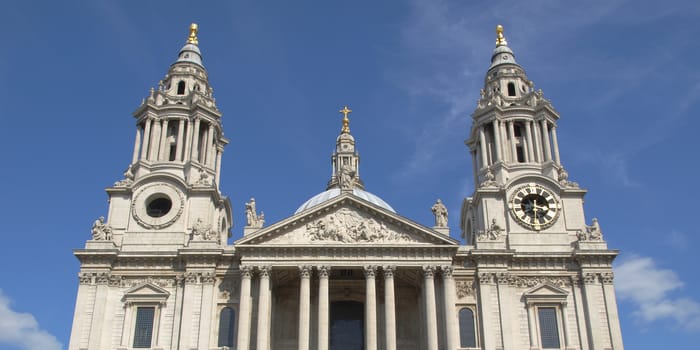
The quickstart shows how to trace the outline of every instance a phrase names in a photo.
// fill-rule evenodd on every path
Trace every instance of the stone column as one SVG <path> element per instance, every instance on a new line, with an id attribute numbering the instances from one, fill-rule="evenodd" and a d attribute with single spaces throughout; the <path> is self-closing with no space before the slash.
<path id="1" fill-rule="evenodd" d="M 497 305 L 491 299 L 496 292 L 494 284 L 494 274 L 491 272 L 479 272 L 479 285 L 477 294 L 479 298 L 479 302 L 482 325 L 487 325 L 489 326 L 479 327 L 483 335 L 481 339 L 481 349 L 496 349 L 499 344 L 499 329 L 496 329 L 493 325 L 498 322 L 498 318 L 500 317 L 500 312 Z"/>
<path id="2" fill-rule="evenodd" d="M 194 123 L 194 127 L 192 135 L 192 142 L 190 159 L 199 161 L 199 149 L 198 151 L 200 139 L 199 138 L 199 132 L 201 121 L 198 117 Z"/>
<path id="3" fill-rule="evenodd" d="M 529 329 L 529 333 L 530 349 L 539 349 L 539 340 L 537 332 L 537 327 L 535 314 L 536 312 L 535 307 L 530 303 L 526 303 L 526 308 L 528 320 Z"/>
<path id="4" fill-rule="evenodd" d="M 596 282 L 598 274 L 590 272 L 586 272 L 582 273 L 583 279 L 583 291 L 584 307 L 586 314 L 589 343 L 592 349 L 603 349 L 604 345 L 601 333 L 603 329 L 598 311 L 596 305 L 600 305 L 601 292 L 600 287 Z"/>
<path id="5" fill-rule="evenodd" d="M 438 350 L 437 318 L 435 298 L 434 273 L 435 268 L 432 266 L 423 266 L 424 284 L 424 297 L 426 316 L 427 350 Z"/>
<path id="6" fill-rule="evenodd" d="M 376 317 L 377 313 L 376 304 L 376 282 L 375 278 L 376 266 L 364 266 L 364 273 L 366 281 L 365 315 L 365 350 L 377 350 L 377 330 Z"/>
<path id="7" fill-rule="evenodd" d="M 137 125 L 135 138 L 134 149 L 132 157 L 132 161 L 131 164 L 135 164 L 138 160 L 139 153 L 140 151 L 141 137 L 141 130 L 139 125 Z"/>
<path id="8" fill-rule="evenodd" d="M 561 311 L 562 325 L 564 337 L 563 341 L 565 350 L 566 349 L 571 349 L 570 344 L 571 346 L 570 334 L 568 326 L 568 317 L 567 302 L 563 302 L 561 305 Z"/>
<path id="9" fill-rule="evenodd" d="M 192 271 L 184 272 L 184 278 L 183 301 L 181 318 L 180 323 L 180 337 L 178 350 L 188 350 L 194 347 L 197 347 L 197 343 L 193 339 L 193 329 L 192 325 L 194 316 L 194 301 L 198 297 L 199 287 L 197 284 L 198 280 L 198 274 Z"/>
<path id="10" fill-rule="evenodd" d="M 500 272 L 496 274 L 496 290 L 498 299 L 499 317 L 501 328 L 501 338 L 503 349 L 508 350 L 515 349 L 513 336 L 511 336 L 518 327 L 513 325 L 515 319 L 510 315 L 514 315 L 511 305 L 511 295 L 509 283 L 510 275 L 504 272 Z"/>
<path id="11" fill-rule="evenodd" d="M 560 159 L 558 144 L 557 136 L 556 131 L 556 127 L 553 126 L 551 130 L 553 147 L 554 157 L 556 164 L 561 164 Z"/>
<path id="12" fill-rule="evenodd" d="M 251 286 L 252 268 L 249 266 L 240 266 L 241 279 L 239 305 L 239 316 L 237 345 L 236 350 L 249 350 L 250 346 L 251 316 Z"/>
<path id="13" fill-rule="evenodd" d="M 482 168 L 487 166 L 489 165 L 488 158 L 488 152 L 485 139 L 484 127 L 482 125 L 479 129 L 479 135 L 480 149 L 482 164 Z"/>
<path id="14" fill-rule="evenodd" d="M 396 350 L 396 331 L 395 308 L 394 274 L 395 266 L 383 266 L 384 284 L 384 289 L 385 293 L 384 297 L 385 309 L 384 313 L 385 319 L 385 329 L 386 343 L 385 350 Z"/>
<path id="15" fill-rule="evenodd" d="M 494 141 L 496 152 L 498 162 L 499 161 L 503 161 L 503 154 L 501 144 L 502 146 L 501 139 L 501 133 L 500 124 L 498 120 L 493 120 L 492 124 L 493 126 Z M 494 159 L 494 164 L 496 161 L 496 159 Z"/>
<path id="16" fill-rule="evenodd" d="M 144 160 L 148 160 L 148 156 L 149 150 L 151 128 L 152 120 L 148 118 L 145 122 L 145 125 L 143 141 L 141 149 L 141 159 Z"/>
<path id="17" fill-rule="evenodd" d="M 543 119 L 540 121 L 541 125 L 541 130 L 544 148 L 544 152 L 545 158 L 546 161 L 550 161 L 552 160 L 552 156 L 551 147 L 548 128 L 546 119 Z"/>
<path id="18" fill-rule="evenodd" d="M 158 159 L 159 149 L 161 130 L 161 120 L 153 120 L 152 132 L 149 149 L 149 160 L 154 161 Z"/>
<path id="19" fill-rule="evenodd" d="M 176 275 L 175 280 L 174 311 L 175 315 L 182 315 L 183 302 L 184 282 L 185 280 L 183 275 Z M 171 335 L 171 349 L 180 349 L 180 332 L 182 320 L 181 317 L 175 317 L 173 320 L 173 331 Z"/>
<path id="20" fill-rule="evenodd" d="M 270 350 L 270 329 L 271 305 L 270 282 L 270 266 L 258 266 L 259 276 L 259 287 L 258 310 L 257 339 L 257 343 L 256 350 Z"/>
<path id="21" fill-rule="evenodd" d="M 182 155 L 185 144 L 184 139 L 184 135 L 185 119 L 180 119 L 178 122 L 178 134 L 176 142 L 176 158 L 175 156 L 177 162 L 183 161 L 183 155 Z"/>
<path id="22" fill-rule="evenodd" d="M 508 124 L 508 132 L 511 142 L 510 140 L 511 156 L 511 163 L 518 163 L 516 146 L 513 121 L 509 121 Z"/>
<path id="23" fill-rule="evenodd" d="M 310 282 L 311 266 L 299 266 L 300 272 L 300 293 L 299 310 L 298 345 L 298 350 L 309 350 L 310 326 Z"/>
<path id="24" fill-rule="evenodd" d="M 317 340 L 318 346 L 318 350 L 329 350 L 329 282 L 330 266 L 319 266 L 317 267 L 319 278 L 318 311 L 318 336 Z"/>
<path id="25" fill-rule="evenodd" d="M 479 182 L 478 171 L 479 167 L 477 163 L 478 161 L 478 154 L 477 150 L 473 150 L 472 152 L 471 150 L 472 162 L 473 178 L 475 179 L 475 183 L 478 188 Z"/>
<path id="26" fill-rule="evenodd" d="M 216 156 L 216 170 L 215 179 L 217 187 L 218 188 L 220 184 L 221 165 L 222 155 L 223 149 L 217 149 Z"/>
<path id="27" fill-rule="evenodd" d="M 543 163 L 544 161 L 543 151 L 542 140 L 540 134 L 540 128 L 537 127 L 535 121 L 532 122 L 533 139 L 534 141 L 533 146 L 535 147 L 535 151 L 534 152 L 538 162 Z"/>
<path id="28" fill-rule="evenodd" d="M 213 271 L 204 274 L 201 278 L 202 288 L 202 292 L 200 314 L 199 318 L 200 322 L 199 332 L 198 347 L 200 349 L 206 349 L 210 348 L 210 344 L 211 322 L 210 322 L 215 314 L 214 310 L 214 286 L 216 279 Z"/>
<path id="29" fill-rule="evenodd" d="M 459 335 L 457 327 L 458 319 L 455 310 L 456 292 L 454 280 L 452 274 L 453 270 L 452 266 L 442 266 L 443 294 L 446 335 L 446 344 L 448 350 L 456 350 L 459 346 Z"/>
<path id="30" fill-rule="evenodd" d="M 529 121 L 524 122 L 526 129 L 526 138 L 527 146 L 528 162 L 534 162 L 536 161 L 533 150 L 533 140 L 531 127 Z"/>
<path id="31" fill-rule="evenodd" d="M 208 132 L 207 141 L 207 153 L 206 162 L 207 166 L 211 167 L 212 168 L 214 167 L 215 153 L 216 142 L 215 141 L 215 129 L 213 123 L 209 128 Z"/>
<path id="32" fill-rule="evenodd" d="M 613 281 L 614 276 L 612 272 L 605 272 L 601 274 L 601 279 L 607 314 L 608 324 L 610 332 L 612 347 L 616 350 L 622 350 L 623 348 L 622 336 L 620 327 L 616 297 L 614 290 Z"/>
<path id="33" fill-rule="evenodd" d="M 185 162 L 191 159 L 191 146 L 193 139 L 193 126 L 192 122 L 188 119 L 186 121 L 185 119 L 186 125 L 186 136 L 184 152 L 183 159 Z"/>
<path id="34" fill-rule="evenodd" d="M 166 156 L 167 150 L 168 152 L 169 147 L 167 147 L 168 127 L 169 121 L 168 119 L 164 119 L 162 125 L 162 129 L 160 139 L 160 143 L 158 156 L 158 160 L 166 161 L 168 160 Z"/>

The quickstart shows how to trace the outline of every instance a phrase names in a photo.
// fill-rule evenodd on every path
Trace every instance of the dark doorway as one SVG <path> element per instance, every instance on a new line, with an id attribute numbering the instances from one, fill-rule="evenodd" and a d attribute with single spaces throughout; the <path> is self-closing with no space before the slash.
<path id="1" fill-rule="evenodd" d="M 361 302 L 347 301 L 331 302 L 330 313 L 330 350 L 364 350 L 364 306 Z"/>

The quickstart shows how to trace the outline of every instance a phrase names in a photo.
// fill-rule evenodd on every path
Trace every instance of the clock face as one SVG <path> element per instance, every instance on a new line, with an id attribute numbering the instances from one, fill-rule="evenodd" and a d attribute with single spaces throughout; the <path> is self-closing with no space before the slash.
<path id="1" fill-rule="evenodd" d="M 556 220 L 559 214 L 560 205 L 555 195 L 542 186 L 535 184 L 527 184 L 517 189 L 513 194 L 509 204 L 511 213 L 518 223 L 525 227 L 538 231 L 550 227 Z"/>

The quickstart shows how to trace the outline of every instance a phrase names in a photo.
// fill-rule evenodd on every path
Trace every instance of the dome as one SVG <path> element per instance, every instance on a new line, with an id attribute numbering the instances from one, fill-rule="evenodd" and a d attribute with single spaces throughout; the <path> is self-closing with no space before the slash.
<path id="1" fill-rule="evenodd" d="M 183 62 L 187 62 L 194 63 L 198 65 L 203 67 L 202 59 L 201 57 L 201 53 L 197 45 L 192 44 L 187 42 L 182 48 L 179 53 L 177 61 L 174 63 Z"/>
<path id="2" fill-rule="evenodd" d="M 340 195 L 342 191 L 338 188 L 331 188 L 312 197 L 299 207 L 295 212 L 296 214 L 316 206 Z M 373 204 L 381 207 L 395 213 L 395 210 L 387 203 L 379 197 L 371 193 L 354 187 L 352 194 Z"/>

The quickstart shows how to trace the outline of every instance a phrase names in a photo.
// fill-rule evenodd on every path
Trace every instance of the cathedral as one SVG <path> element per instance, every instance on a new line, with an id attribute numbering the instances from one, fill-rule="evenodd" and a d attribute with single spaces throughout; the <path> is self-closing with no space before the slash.
<path id="1" fill-rule="evenodd" d="M 79 282 L 69 350 L 141 349 L 338 350 L 578 349 L 583 350 L 623 349 L 611 264 L 619 251 L 609 249 L 597 220 L 586 221 L 582 202 L 587 191 L 569 179 L 560 159 L 557 136 L 558 113 L 528 77 L 508 45 L 501 26 L 496 28 L 496 43 L 465 142 L 472 161 L 474 193 L 463 201 L 459 220 L 462 242 L 450 237 L 446 208 L 439 200 L 431 207 L 436 220 L 431 228 L 398 214 L 388 203 L 367 190 L 360 176 L 360 138 L 357 143 L 350 129 L 350 108 L 344 107 L 331 163 L 331 176 L 324 191 L 305 201 L 290 217 L 267 224 L 251 198 L 246 204 L 246 222 L 240 239 L 230 242 L 233 224 L 231 200 L 220 192 L 222 154 L 227 142 L 199 46 L 197 25 L 192 23 L 188 39 L 164 77 L 133 112 L 136 128 L 132 160 L 122 179 L 106 189 L 110 202 L 106 216 L 96 219 L 84 248 L 73 251 L 80 262 Z"/>

